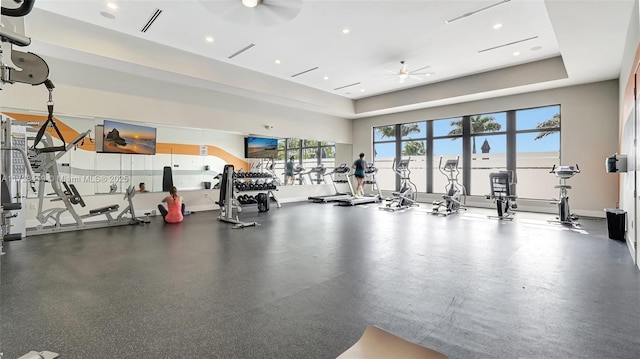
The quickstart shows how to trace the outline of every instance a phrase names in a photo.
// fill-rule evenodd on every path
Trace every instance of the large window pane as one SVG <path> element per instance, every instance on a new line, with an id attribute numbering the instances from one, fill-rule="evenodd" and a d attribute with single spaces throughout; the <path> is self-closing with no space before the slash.
<path id="1" fill-rule="evenodd" d="M 427 187 L 426 178 L 427 173 L 426 152 L 426 140 L 411 140 L 401 142 L 402 150 L 402 159 L 410 158 L 409 168 L 411 172 L 410 175 L 411 182 L 415 184 L 418 192 L 426 192 Z"/>
<path id="2" fill-rule="evenodd" d="M 286 157 L 286 153 L 285 149 L 286 139 L 278 139 L 278 151 L 276 159 L 273 165 L 273 172 L 277 177 L 280 183 L 284 183 L 284 170 Z"/>
<path id="3" fill-rule="evenodd" d="M 373 131 L 374 137 L 374 141 L 388 141 L 395 140 L 396 136 L 395 131 L 395 125 L 387 125 L 389 126 L 375 127 L 374 127 Z"/>
<path id="4" fill-rule="evenodd" d="M 393 161 L 395 157 L 395 143 L 378 143 L 374 144 L 374 162 L 377 169 L 378 167 L 378 172 L 376 176 L 376 180 L 381 190 L 395 191 L 395 180 L 396 176 L 392 169 Z"/>
<path id="5" fill-rule="evenodd" d="M 300 151 L 299 149 L 295 149 L 293 150 L 289 150 L 286 157 L 285 162 L 288 162 L 289 158 L 293 156 L 294 158 L 294 162 L 295 164 L 299 163 L 300 155 Z"/>
<path id="6" fill-rule="evenodd" d="M 317 163 L 317 160 L 315 160 L 318 156 L 318 149 L 317 147 L 315 148 L 304 148 L 303 151 L 303 158 L 306 162 L 313 163 Z M 313 161 L 306 161 L 310 159 L 313 159 Z"/>
<path id="7" fill-rule="evenodd" d="M 516 131 L 541 128 L 546 129 L 552 128 L 557 129 L 560 127 L 560 105 L 544 107 L 516 111 Z"/>
<path id="8" fill-rule="evenodd" d="M 334 169 L 335 165 L 335 146 L 331 145 L 333 146 L 327 146 L 321 147 L 321 162 L 324 166 L 326 170 L 326 173 L 330 173 Z"/>
<path id="9" fill-rule="evenodd" d="M 433 123 L 433 136 L 436 137 L 446 136 L 453 135 L 462 135 L 462 117 L 452 118 L 448 119 L 436 120 L 432 121 Z"/>
<path id="10" fill-rule="evenodd" d="M 422 138 L 426 138 L 426 122 L 422 121 L 422 122 L 409 123 L 401 125 L 401 137 L 403 140 L 410 139 Z"/>
<path id="11" fill-rule="evenodd" d="M 445 186 L 449 185 L 446 176 L 439 171 L 439 165 L 443 166 L 447 160 L 454 160 L 459 159 L 458 170 L 459 170 L 458 181 L 461 185 L 463 181 L 462 178 L 463 173 L 462 164 L 462 138 L 457 138 L 455 139 L 433 139 L 433 166 L 432 171 L 433 175 L 433 193 L 446 193 Z"/>
<path id="12" fill-rule="evenodd" d="M 288 144 L 288 148 L 297 148 L 301 147 L 301 140 L 296 138 L 290 138 Z"/>
<path id="13" fill-rule="evenodd" d="M 319 141 L 315 140 L 304 140 L 304 147 L 317 147 L 319 145 Z"/>
<path id="14" fill-rule="evenodd" d="M 516 145 L 517 181 L 516 192 L 519 198 L 546 199 L 557 198 L 557 190 L 553 187 L 558 184 L 558 180 L 554 175 L 549 173 L 553 165 L 559 165 L 560 149 L 560 132 L 557 131 L 540 138 L 538 132 L 516 134 Z"/>
<path id="15" fill-rule="evenodd" d="M 483 114 L 470 116 L 471 128 L 471 133 L 474 134 L 482 133 L 506 131 L 506 112 L 500 112 L 498 113 Z"/>
<path id="16" fill-rule="evenodd" d="M 473 143 L 482 149 L 480 153 L 472 154 L 470 188 L 467 188 L 468 194 L 479 195 L 489 195 L 491 190 L 490 183 L 489 174 L 501 171 L 506 169 L 506 135 L 481 135 L 472 137 Z"/>

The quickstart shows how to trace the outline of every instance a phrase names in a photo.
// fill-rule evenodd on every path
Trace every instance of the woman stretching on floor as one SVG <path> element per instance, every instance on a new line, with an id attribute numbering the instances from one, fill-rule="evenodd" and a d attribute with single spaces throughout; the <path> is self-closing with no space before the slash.
<path id="1" fill-rule="evenodd" d="M 162 201 L 167 203 L 168 210 L 161 204 L 158 205 L 158 208 L 163 217 L 164 221 L 167 223 L 179 223 L 183 221 L 183 214 L 185 206 L 182 202 L 182 197 L 177 195 L 177 189 L 175 186 L 170 188 L 169 196 L 165 197 Z"/>

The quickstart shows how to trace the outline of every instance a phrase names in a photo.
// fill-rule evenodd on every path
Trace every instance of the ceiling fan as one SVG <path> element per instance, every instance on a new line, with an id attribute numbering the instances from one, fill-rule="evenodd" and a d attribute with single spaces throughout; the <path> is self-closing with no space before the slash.
<path id="1" fill-rule="evenodd" d="M 263 26 L 273 26 L 293 19 L 300 13 L 303 4 L 303 0 L 199 0 L 199 3 L 210 12 L 220 17 L 225 20 L 242 25 Z"/>
<path id="2" fill-rule="evenodd" d="M 421 80 L 434 74 L 430 72 L 419 72 L 430 68 L 430 66 L 426 66 L 413 70 L 409 70 L 407 63 L 403 60 L 404 61 L 400 61 L 400 65 L 401 65 L 399 70 L 386 70 L 390 73 L 386 76 L 396 76 L 399 83 L 404 83 L 406 79 Z"/>

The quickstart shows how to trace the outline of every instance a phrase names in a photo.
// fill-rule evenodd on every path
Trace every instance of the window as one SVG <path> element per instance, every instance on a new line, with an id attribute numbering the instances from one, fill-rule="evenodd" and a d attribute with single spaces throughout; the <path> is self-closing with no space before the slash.
<path id="1" fill-rule="evenodd" d="M 278 145 L 278 157 L 275 166 L 276 175 L 283 177 L 285 164 L 292 155 L 296 164 L 300 164 L 307 171 L 321 164 L 325 167 L 327 173 L 332 171 L 335 165 L 335 142 L 291 138 L 289 139 L 280 139 Z M 310 182 L 308 176 L 303 176 L 305 184 Z M 319 179 L 325 179 L 321 177 L 314 178 L 314 184 Z"/>
<path id="2" fill-rule="evenodd" d="M 382 190 L 397 190 L 398 181 L 392 167 L 393 159 L 411 157 L 411 178 L 419 192 L 444 193 L 448 183 L 447 176 L 441 172 L 441 166 L 448 160 L 458 160 L 457 181 L 465 187 L 468 194 L 483 196 L 490 193 L 489 174 L 503 170 L 515 170 L 517 179 L 516 192 L 519 198 L 548 199 L 555 197 L 556 178 L 548 173 L 553 164 L 559 164 L 560 152 L 560 105 L 546 107 L 479 114 L 443 119 L 375 127 L 373 137 L 374 160 L 379 170 L 377 178 Z"/>
<path id="3" fill-rule="evenodd" d="M 376 175 L 376 182 L 381 190 L 396 191 L 396 174 L 392 171 L 393 162 L 396 157 L 396 132 L 399 126 L 400 125 L 387 125 L 389 126 L 375 127 L 373 128 L 374 148 L 373 161 L 378 171 Z"/>
<path id="4" fill-rule="evenodd" d="M 374 130 L 374 142 L 387 141 L 395 141 L 396 136 L 395 131 L 395 125 L 387 125 L 389 126 L 375 127 Z"/>
<path id="5" fill-rule="evenodd" d="M 416 190 L 419 192 L 426 192 L 427 188 L 427 180 L 426 175 L 427 171 L 426 154 L 426 140 L 410 140 L 401 142 L 401 156 L 403 159 L 410 158 L 409 166 L 410 174 L 410 179 L 416 186 Z"/>
<path id="6" fill-rule="evenodd" d="M 433 164 L 432 171 L 433 175 L 432 186 L 432 193 L 446 193 L 445 187 L 448 186 L 448 181 L 446 176 L 441 171 L 443 165 L 449 160 L 458 160 L 458 181 L 461 185 L 463 181 L 462 154 L 462 142 L 460 136 L 459 137 L 434 139 L 433 142 Z"/>
<path id="7" fill-rule="evenodd" d="M 516 155 L 517 193 L 520 198 L 548 199 L 557 197 L 555 186 L 558 180 L 554 175 L 549 173 L 554 164 L 559 166 L 560 152 L 560 105 L 538 108 L 516 111 Z"/>
<path id="8" fill-rule="evenodd" d="M 376 175 L 376 181 L 381 190 L 385 190 L 392 191 L 396 190 L 395 178 L 395 174 L 392 169 L 393 161 L 395 157 L 395 149 L 396 147 L 395 142 L 386 142 L 382 143 L 374 143 L 374 152 L 373 161 L 378 171 Z"/>
<path id="9" fill-rule="evenodd" d="M 477 142 L 482 149 L 481 153 L 473 154 L 471 158 L 471 177 L 469 187 L 466 193 L 476 195 L 487 195 L 491 193 L 491 187 L 489 174 L 499 172 L 507 169 L 507 163 L 506 159 L 507 153 L 507 134 L 500 134 L 496 135 L 492 135 L 472 136 Z"/>
<path id="10" fill-rule="evenodd" d="M 449 183 L 446 175 L 442 173 L 441 169 L 448 160 L 458 160 L 458 173 L 457 180 L 461 185 L 463 182 L 463 174 L 462 157 L 463 151 L 462 128 L 462 117 L 457 117 L 432 121 L 433 135 L 434 136 L 432 145 L 433 153 L 431 160 L 431 174 L 432 178 L 431 189 L 431 193 L 446 193 L 446 187 Z"/>

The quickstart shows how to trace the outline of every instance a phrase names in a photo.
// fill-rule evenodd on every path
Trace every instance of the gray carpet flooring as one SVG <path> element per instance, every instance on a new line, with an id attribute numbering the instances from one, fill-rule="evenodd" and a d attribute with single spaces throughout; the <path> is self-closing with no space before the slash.
<path id="1" fill-rule="evenodd" d="M 5 244 L 6 255 L 1 258 L 0 315 L 0 350 L 6 358 L 15 358 L 31 350 L 51 350 L 66 358 L 334 358 L 356 342 L 367 325 L 374 325 L 455 358 L 640 358 L 640 272 L 633 264 L 625 243 L 608 239 L 605 219 L 582 220 L 583 228 L 573 229 L 545 223 L 549 216 L 519 213 L 513 223 L 487 219 L 488 210 L 472 209 L 465 214 L 446 217 L 432 216 L 419 209 L 393 213 L 378 210 L 376 206 L 339 207 L 328 204 L 296 203 L 261 214 L 252 208 L 241 214 L 242 221 L 258 221 L 261 226 L 242 229 L 215 220 L 216 212 L 202 212 L 186 217 L 182 224 L 166 225 L 157 217 L 148 225 L 117 227 L 33 237 Z"/>

